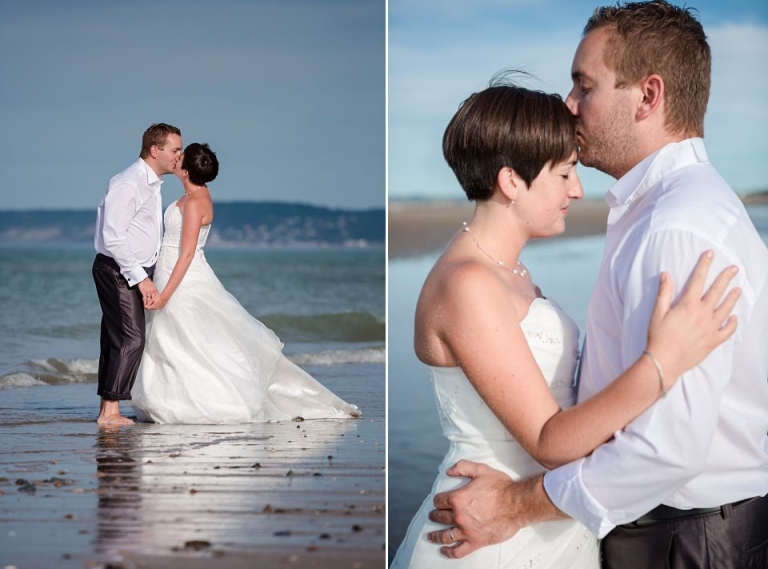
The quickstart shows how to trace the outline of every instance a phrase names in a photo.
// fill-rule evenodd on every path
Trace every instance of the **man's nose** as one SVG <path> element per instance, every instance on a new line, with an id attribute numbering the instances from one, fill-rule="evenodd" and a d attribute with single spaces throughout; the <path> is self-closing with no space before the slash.
<path id="1" fill-rule="evenodd" d="M 578 116 L 578 104 L 573 94 L 573 90 L 570 91 L 565 101 L 566 105 L 574 116 Z"/>

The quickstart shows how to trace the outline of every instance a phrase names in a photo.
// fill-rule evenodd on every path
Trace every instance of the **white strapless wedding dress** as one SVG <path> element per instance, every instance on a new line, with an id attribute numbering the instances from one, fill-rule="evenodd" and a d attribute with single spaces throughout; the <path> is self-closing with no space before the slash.
<path id="1" fill-rule="evenodd" d="M 531 476 L 544 470 L 511 436 L 477 393 L 460 368 L 434 368 L 430 370 L 444 436 L 451 442 L 448 452 L 439 468 L 438 476 L 429 495 L 414 518 L 392 564 L 392 569 L 598 569 L 599 552 L 597 538 L 580 524 L 572 520 L 542 523 L 524 528 L 508 541 L 480 549 L 459 560 L 447 559 L 439 553 L 439 547 L 426 540 L 426 533 L 445 528 L 428 520 L 427 515 L 433 507 L 434 494 L 463 486 L 466 479 L 448 477 L 444 471 L 461 459 L 484 463 L 507 474 L 516 480 Z M 564 409 L 575 403 L 575 391 L 572 385 L 578 356 L 579 328 L 555 303 L 547 299 L 539 298 L 532 303 L 528 314 L 521 324 L 532 352 L 555 398 Z"/>
<path id="2" fill-rule="evenodd" d="M 362 415 L 356 406 L 346 403 L 281 354 L 283 345 L 275 334 L 246 311 L 233 296 L 226 291 L 206 261 L 203 249 L 210 229 L 209 225 L 201 227 L 194 258 L 183 280 L 163 309 L 148 312 L 146 346 L 130 402 L 140 420 L 169 424 L 211 424 L 279 421 L 301 417 L 305 419 L 354 417 Z M 162 291 L 168 281 L 179 254 L 182 226 L 182 214 L 174 201 L 163 215 L 166 229 L 154 277 L 157 288 Z"/>

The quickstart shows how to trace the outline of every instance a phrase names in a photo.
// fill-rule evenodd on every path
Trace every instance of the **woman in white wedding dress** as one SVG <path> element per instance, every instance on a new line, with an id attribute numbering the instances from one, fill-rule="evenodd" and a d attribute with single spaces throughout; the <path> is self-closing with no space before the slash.
<path id="1" fill-rule="evenodd" d="M 429 367 L 443 432 L 450 444 L 431 492 L 414 518 L 391 566 L 398 569 L 489 569 L 502 568 L 595 569 L 599 567 L 598 539 L 575 520 L 552 522 L 527 526 L 506 542 L 480 549 L 460 559 L 446 559 L 427 538 L 428 532 L 447 529 L 427 519 L 435 494 L 464 485 L 463 480 L 447 476 L 445 470 L 461 459 L 484 463 L 518 480 L 586 455 L 657 400 L 677 380 L 677 376 L 703 359 L 709 351 L 733 333 L 736 323 L 728 317 L 738 293 L 733 291 L 718 305 L 731 275 L 723 271 L 703 297 L 702 292 L 710 258 L 703 255 L 680 302 L 671 309 L 672 283 L 662 274 L 656 308 L 650 325 L 647 349 L 651 356 L 641 358 L 606 390 L 575 407 L 574 377 L 579 351 L 579 329 L 552 299 L 545 298 L 518 257 L 529 239 L 550 237 L 563 233 L 568 204 L 584 195 L 576 171 L 576 132 L 573 116 L 559 97 L 508 85 L 495 85 L 465 100 L 446 130 L 443 141 L 444 154 L 469 199 L 477 202 L 472 219 L 453 237 L 425 280 L 416 310 L 414 343 L 417 357 Z M 448 534 L 459 544 L 461 535 Z"/>
<path id="2" fill-rule="evenodd" d="M 282 344 L 274 333 L 251 315 L 224 288 L 205 259 L 204 247 L 213 219 L 213 205 L 207 184 L 217 177 L 219 161 L 207 145 L 194 143 L 186 148 L 174 171 L 184 186 L 184 195 L 168 207 L 164 216 L 165 232 L 154 276 L 159 295 L 144 304 L 148 310 L 146 346 L 130 402 L 140 420 L 169 424 L 209 424 L 281 421 L 301 417 L 305 419 L 359 417 L 361 413 L 356 406 L 346 403 L 282 355 Z"/>

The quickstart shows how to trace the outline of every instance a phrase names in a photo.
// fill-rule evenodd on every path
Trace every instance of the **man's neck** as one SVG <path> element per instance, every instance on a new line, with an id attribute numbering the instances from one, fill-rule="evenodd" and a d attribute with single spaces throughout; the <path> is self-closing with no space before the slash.
<path id="1" fill-rule="evenodd" d="M 626 165 L 622 172 L 617 172 L 614 177 L 618 180 L 649 156 L 657 152 L 666 146 L 673 143 L 677 143 L 697 135 L 686 133 L 672 134 L 665 131 L 661 135 L 657 134 L 648 138 L 644 143 L 641 139 L 638 150 L 634 157 L 634 160 Z"/>
<path id="2" fill-rule="evenodd" d="M 162 180 L 162 176 L 165 174 L 163 172 L 162 175 L 158 169 L 159 168 L 156 162 L 150 158 L 142 158 L 142 159 L 152 171 L 156 174 L 158 178 Z"/>

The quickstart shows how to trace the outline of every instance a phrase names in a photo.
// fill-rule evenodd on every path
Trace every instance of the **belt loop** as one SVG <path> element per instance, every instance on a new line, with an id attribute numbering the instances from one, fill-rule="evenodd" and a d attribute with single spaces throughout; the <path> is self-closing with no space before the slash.
<path id="1" fill-rule="evenodd" d="M 733 508 L 732 504 L 729 503 L 724 505 L 721 508 L 721 514 L 723 518 L 723 519 L 727 519 L 731 517 Z"/>

